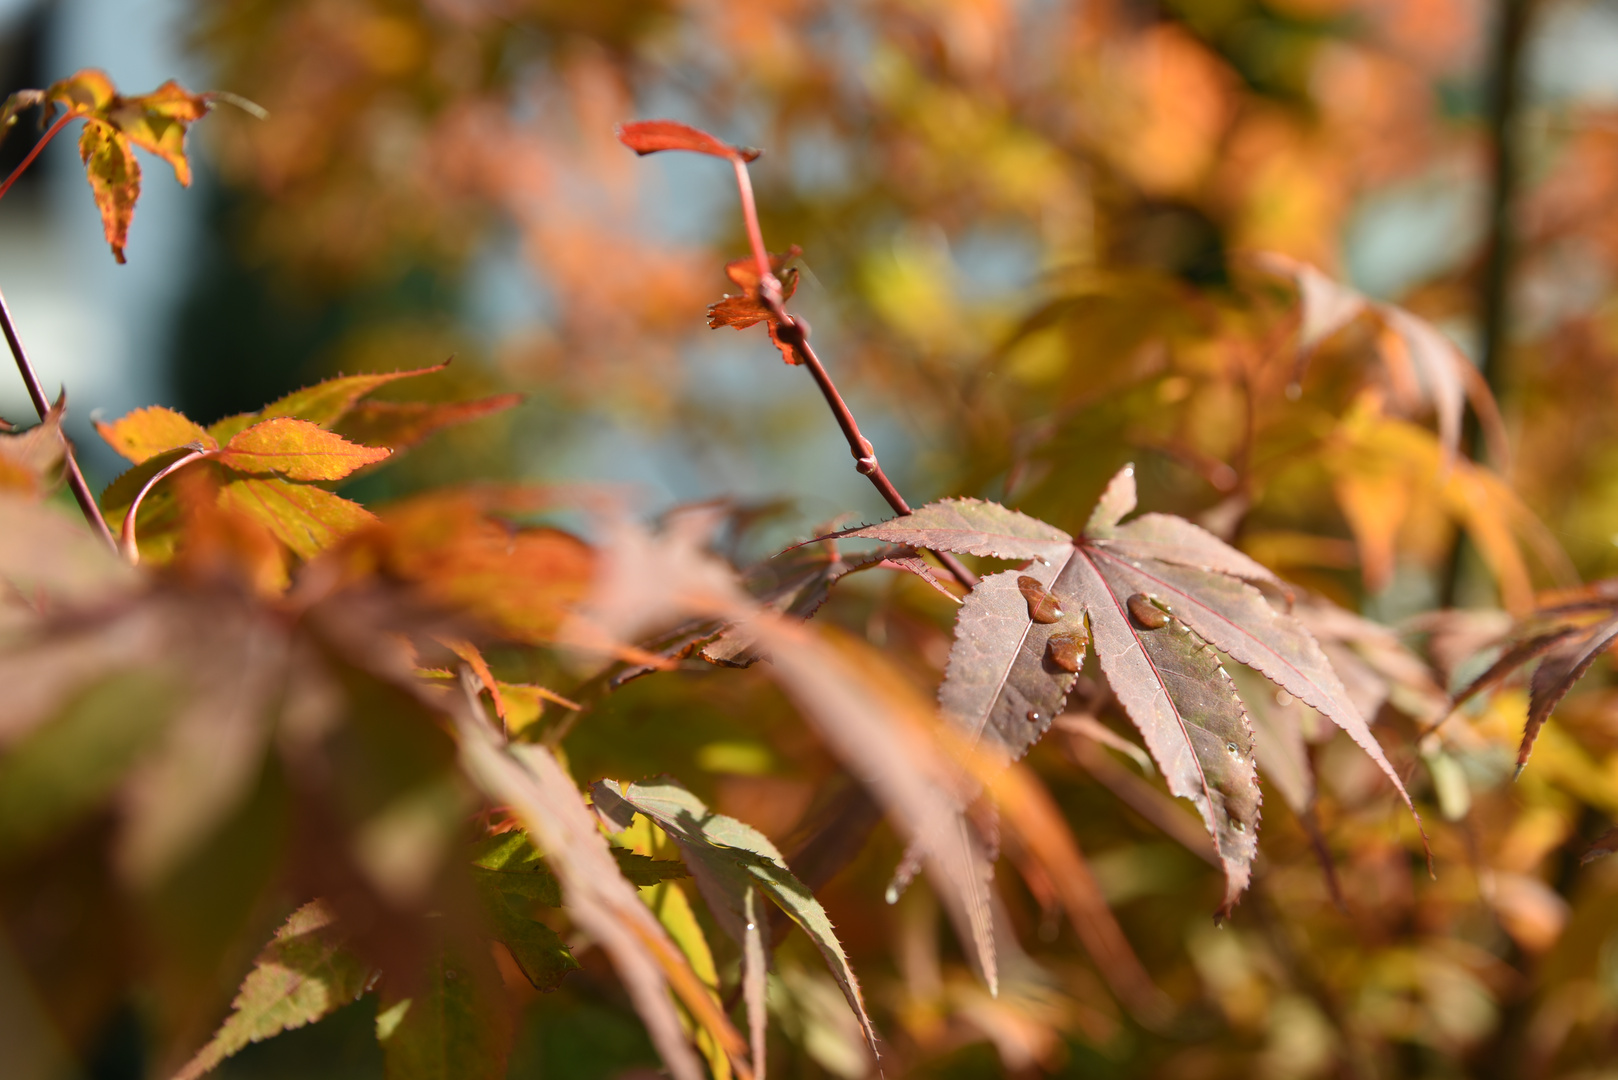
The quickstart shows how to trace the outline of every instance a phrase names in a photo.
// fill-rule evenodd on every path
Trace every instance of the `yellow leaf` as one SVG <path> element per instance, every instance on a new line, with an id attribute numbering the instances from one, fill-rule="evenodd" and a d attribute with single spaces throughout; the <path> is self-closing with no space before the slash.
<path id="1" fill-rule="evenodd" d="M 207 449 L 217 449 L 218 442 L 200 426 L 178 412 L 161 406 L 150 406 L 133 411 L 111 424 L 98 421 L 94 424 L 104 440 L 120 454 L 134 463 L 139 464 L 165 451 L 194 442 L 199 443 Z"/>
<path id="2" fill-rule="evenodd" d="M 263 421 L 235 435 L 215 457 L 220 463 L 239 472 L 262 474 L 276 473 L 293 480 L 312 481 L 338 480 L 358 469 L 388 457 L 393 451 L 352 443 L 307 421 L 282 417 Z"/>

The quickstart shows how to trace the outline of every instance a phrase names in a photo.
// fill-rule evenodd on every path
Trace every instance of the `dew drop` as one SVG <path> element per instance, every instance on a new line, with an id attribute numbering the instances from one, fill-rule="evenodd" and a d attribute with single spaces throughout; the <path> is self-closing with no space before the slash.
<path id="1" fill-rule="evenodd" d="M 1137 625 L 1145 629 L 1160 629 L 1170 622 L 1169 615 L 1153 604 L 1145 593 L 1135 593 L 1126 600 L 1126 608 Z"/>
<path id="2" fill-rule="evenodd" d="M 1239 758 L 1241 756 L 1239 747 L 1233 742 L 1228 742 L 1226 748 L 1229 753 Z"/>
<path id="3" fill-rule="evenodd" d="M 756 925 L 749 921 L 746 925 L 746 931 L 751 932 L 756 929 Z"/>
<path id="4" fill-rule="evenodd" d="M 1238 833 L 1246 833 L 1246 824 L 1239 820 L 1232 821 L 1232 828 Z"/>
<path id="5" fill-rule="evenodd" d="M 1026 720 L 1031 723 L 1038 723 L 1041 719 L 1041 715 L 1038 711 L 1030 710 L 1026 714 Z"/>
<path id="6" fill-rule="evenodd" d="M 1085 634 L 1073 632 L 1060 632 L 1052 635 L 1047 644 L 1047 657 L 1054 666 L 1069 673 L 1077 673 L 1081 668 L 1087 651 L 1088 640 Z"/>
<path id="7" fill-rule="evenodd" d="M 1285 707 L 1293 703 L 1293 696 L 1284 690 L 1277 690 L 1275 694 L 1275 700 L 1278 706 Z"/>
<path id="8" fill-rule="evenodd" d="M 1036 623 L 1049 624 L 1059 621 L 1065 615 L 1056 600 L 1037 579 L 1027 575 L 1021 575 L 1016 582 L 1027 604 L 1029 618 Z"/>

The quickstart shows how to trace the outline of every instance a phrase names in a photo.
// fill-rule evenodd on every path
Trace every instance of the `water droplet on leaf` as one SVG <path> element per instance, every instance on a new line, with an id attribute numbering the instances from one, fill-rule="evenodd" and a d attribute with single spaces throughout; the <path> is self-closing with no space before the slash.
<path id="1" fill-rule="evenodd" d="M 1137 625 L 1145 629 L 1158 629 L 1168 624 L 1169 615 L 1156 606 L 1144 593 L 1135 593 L 1128 598 L 1126 606 L 1130 615 Z"/>
<path id="2" fill-rule="evenodd" d="M 1027 604 L 1029 618 L 1036 623 L 1046 624 L 1055 623 L 1065 615 L 1056 600 L 1037 579 L 1027 575 L 1023 575 L 1018 578 L 1017 585 Z"/>
<path id="3" fill-rule="evenodd" d="M 1061 632 L 1052 635 L 1047 644 L 1047 655 L 1053 665 L 1066 672 L 1077 673 L 1081 668 L 1087 651 L 1088 639 L 1083 633 L 1071 632 Z"/>

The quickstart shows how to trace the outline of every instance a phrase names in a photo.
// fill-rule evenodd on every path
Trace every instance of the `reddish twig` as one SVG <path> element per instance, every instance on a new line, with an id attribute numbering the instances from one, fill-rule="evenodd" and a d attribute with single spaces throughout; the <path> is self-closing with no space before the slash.
<path id="1" fill-rule="evenodd" d="M 16 181 L 28 168 L 44 148 L 65 126 L 73 118 L 73 114 L 69 113 L 64 115 L 52 125 L 38 141 L 23 160 L 12 172 L 0 186 L 0 197 L 4 196 Z"/>
<path id="2" fill-rule="evenodd" d="M 808 322 L 785 311 L 781 283 L 772 270 L 758 217 L 756 203 L 746 161 L 738 157 L 732 159 L 750 245 L 760 277 L 759 288 L 760 300 L 770 311 L 774 324 L 774 336 L 791 348 L 799 364 L 807 368 L 820 389 L 847 441 L 856 462 L 856 471 L 868 478 L 890 507 L 901 516 L 912 514 L 912 509 L 882 468 L 872 443 L 864 437 L 852 412 L 810 344 Z M 965 587 L 971 590 L 977 583 L 977 577 L 949 552 L 933 552 L 941 563 Z"/>
<path id="3" fill-rule="evenodd" d="M 13 355 L 34 407 L 42 420 L 47 416 L 50 403 L 16 332 L 9 309 L 0 293 L 0 328 Z M 64 436 L 65 466 L 69 485 L 87 522 L 100 534 L 110 547 L 116 551 L 118 546 L 79 467 L 70 442 Z"/>

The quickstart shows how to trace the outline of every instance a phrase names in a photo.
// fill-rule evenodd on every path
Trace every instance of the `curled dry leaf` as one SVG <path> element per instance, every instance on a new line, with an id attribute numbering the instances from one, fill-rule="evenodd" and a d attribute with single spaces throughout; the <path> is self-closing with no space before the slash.
<path id="1" fill-rule="evenodd" d="M 762 152 L 755 149 L 734 147 L 699 129 L 674 120 L 649 120 L 625 123 L 618 126 L 617 133 L 620 142 L 640 155 L 669 150 L 683 150 L 722 158 L 735 162 L 745 163 L 756 159 Z"/>
<path id="2" fill-rule="evenodd" d="M 726 276 L 743 291 L 738 295 L 728 294 L 708 308 L 708 326 L 713 329 L 728 326 L 740 330 L 762 321 L 775 322 L 774 313 L 760 300 L 760 280 L 757 261 L 750 256 L 728 262 L 725 267 Z M 784 253 L 769 253 L 770 270 L 780 282 L 783 302 L 794 294 L 799 276 L 797 268 L 786 268 L 786 263 L 800 255 L 802 250 L 795 244 Z"/>

